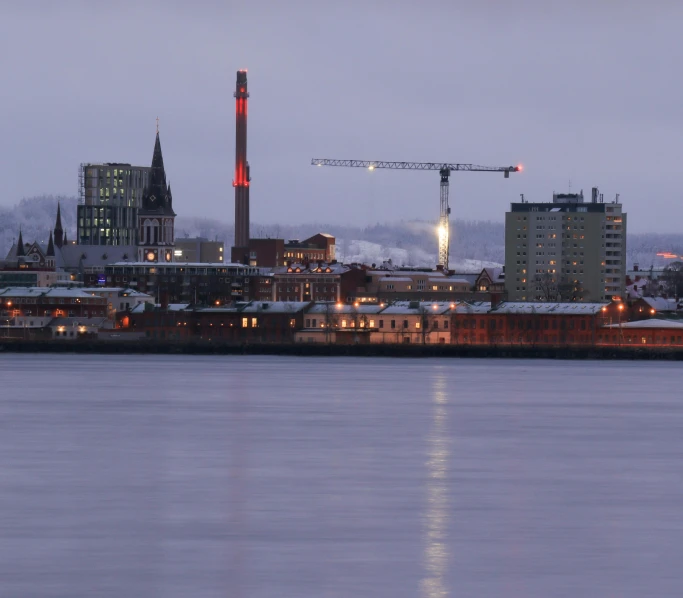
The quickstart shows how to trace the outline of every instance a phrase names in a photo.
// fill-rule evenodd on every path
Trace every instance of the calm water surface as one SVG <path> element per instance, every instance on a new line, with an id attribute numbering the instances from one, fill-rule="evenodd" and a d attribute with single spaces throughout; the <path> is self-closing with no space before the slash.
<path id="1" fill-rule="evenodd" d="M 670 597 L 683 595 L 683 369 L 679 364 L 657 363 L 428 359 L 34 355 L 0 355 L 0 597 L 253 597 Z"/>

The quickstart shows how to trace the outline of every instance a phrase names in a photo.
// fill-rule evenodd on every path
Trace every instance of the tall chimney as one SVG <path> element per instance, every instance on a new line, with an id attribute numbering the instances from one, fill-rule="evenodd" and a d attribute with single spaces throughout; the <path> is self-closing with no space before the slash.
<path id="1" fill-rule="evenodd" d="M 237 70 L 235 98 L 236 98 L 236 140 L 235 173 L 233 183 L 235 190 L 235 248 L 247 248 L 249 244 L 249 187 L 250 183 L 249 168 L 247 157 L 247 107 L 249 95 L 247 89 L 247 70 Z"/>

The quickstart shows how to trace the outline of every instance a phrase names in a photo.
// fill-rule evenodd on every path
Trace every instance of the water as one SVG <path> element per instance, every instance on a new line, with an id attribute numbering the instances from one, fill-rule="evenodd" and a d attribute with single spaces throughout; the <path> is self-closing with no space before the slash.
<path id="1" fill-rule="evenodd" d="M 683 473 L 683 368 L 671 363 L 573 362 L 493 360 L 59 355 L 0 355 L 0 597 L 265 597 L 679 597 L 683 586 Z"/>

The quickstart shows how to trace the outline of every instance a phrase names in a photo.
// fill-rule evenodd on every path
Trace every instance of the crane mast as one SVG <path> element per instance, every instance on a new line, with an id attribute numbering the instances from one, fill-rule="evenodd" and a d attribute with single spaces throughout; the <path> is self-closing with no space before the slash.
<path id="1" fill-rule="evenodd" d="M 502 172 L 505 178 L 509 178 L 510 172 L 518 172 L 522 170 L 522 166 L 492 167 L 469 164 L 449 163 L 405 162 L 372 161 L 341 159 L 314 159 L 310 163 L 315 166 L 329 166 L 365 168 L 371 171 L 377 169 L 424 170 L 438 170 L 440 174 L 440 211 L 437 231 L 438 235 L 438 258 L 439 264 L 445 270 L 449 270 L 450 228 L 449 185 L 449 178 L 452 171 L 487 172 Z"/>
<path id="2" fill-rule="evenodd" d="M 440 211 L 438 229 L 438 264 L 443 266 L 444 270 L 448 270 L 450 239 L 450 220 L 449 193 L 449 182 L 450 170 L 446 168 L 440 169 Z"/>

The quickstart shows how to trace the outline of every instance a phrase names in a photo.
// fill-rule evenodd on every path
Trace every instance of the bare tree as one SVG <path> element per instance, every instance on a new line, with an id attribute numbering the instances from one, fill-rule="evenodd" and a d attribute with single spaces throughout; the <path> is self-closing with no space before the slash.
<path id="1" fill-rule="evenodd" d="M 558 301 L 560 294 L 560 286 L 556 277 L 553 273 L 547 272 L 543 272 L 535 275 L 531 282 L 535 289 L 536 293 L 536 297 L 546 302 L 554 302 Z"/>
<path id="2" fill-rule="evenodd" d="M 663 285 L 669 295 L 678 298 L 683 296 L 683 262 L 677 261 L 669 264 L 662 274 Z"/>

